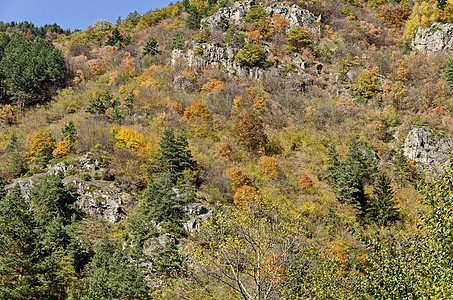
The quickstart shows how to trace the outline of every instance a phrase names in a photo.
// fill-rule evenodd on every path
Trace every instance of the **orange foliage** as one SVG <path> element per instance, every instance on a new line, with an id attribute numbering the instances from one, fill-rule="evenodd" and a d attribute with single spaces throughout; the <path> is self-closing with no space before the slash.
<path id="1" fill-rule="evenodd" d="M 380 11 L 381 16 L 389 23 L 398 27 L 403 26 L 410 15 L 411 12 L 408 8 L 402 7 L 398 5 L 392 4 L 386 4 L 381 6 Z"/>
<path id="2" fill-rule="evenodd" d="M 261 156 L 258 161 L 258 167 L 259 169 L 264 175 L 273 177 L 274 176 L 278 175 L 279 169 L 277 165 L 276 160 L 272 157 L 265 156 Z"/>
<path id="3" fill-rule="evenodd" d="M 249 200 L 260 196 L 258 192 L 254 187 L 246 185 L 243 186 L 237 189 L 236 194 L 235 192 L 233 200 L 234 204 L 235 204 L 239 206 L 244 207 Z"/>
<path id="4" fill-rule="evenodd" d="M 410 69 L 410 63 L 403 59 L 400 59 L 392 63 L 392 67 L 394 68 L 394 76 L 396 80 L 405 81 L 406 81 L 409 79 Z"/>
<path id="5" fill-rule="evenodd" d="M 224 86 L 224 82 L 220 81 L 216 79 L 212 79 L 212 80 L 204 85 L 203 84 L 202 91 L 213 94 L 218 92 L 222 90 Z"/>
<path id="6" fill-rule="evenodd" d="M 159 86 L 155 79 L 154 80 L 153 76 L 160 67 L 161 66 L 159 66 L 154 65 L 144 70 L 140 79 L 138 83 L 138 86 L 150 89 L 154 89 L 158 90 Z"/>
<path id="7" fill-rule="evenodd" d="M 273 15 L 270 21 L 270 25 L 272 29 L 273 27 L 274 32 L 283 33 L 286 29 L 289 24 L 289 21 L 286 19 L 280 14 L 277 13 Z"/>
<path id="8" fill-rule="evenodd" d="M 104 73 L 107 65 L 107 60 L 103 59 L 92 59 L 87 62 L 87 63 L 90 70 L 93 75 L 100 75 Z"/>
<path id="9" fill-rule="evenodd" d="M 308 175 L 304 173 L 297 179 L 299 187 L 304 190 L 310 188 L 313 184 L 312 180 Z"/>
<path id="10" fill-rule="evenodd" d="M 52 153 L 53 157 L 57 158 L 61 158 L 67 155 L 70 151 L 70 147 L 66 141 L 65 140 L 61 140 L 56 144 L 56 148 L 54 149 Z"/>
<path id="11" fill-rule="evenodd" d="M 280 255 L 273 253 L 265 253 L 265 254 L 261 262 L 260 278 L 263 279 L 263 278 L 268 280 L 272 279 L 272 281 L 277 282 L 282 282 L 287 274 L 286 271 L 286 267 L 284 263 L 280 261 Z"/>
<path id="12" fill-rule="evenodd" d="M 263 39 L 263 37 L 261 33 L 257 30 L 253 31 L 252 30 L 249 34 L 249 39 L 253 41 L 253 42 L 257 44 L 259 41 Z"/>
<path id="13" fill-rule="evenodd" d="M 8 124 L 12 124 L 15 120 L 14 113 L 14 109 L 11 105 L 7 104 L 2 108 L 0 110 L 0 121 L 4 122 Z"/>
<path id="14" fill-rule="evenodd" d="M 374 121 L 368 125 L 369 128 L 373 130 L 374 135 L 379 139 L 383 139 L 385 136 L 385 125 L 381 122 L 377 120 Z"/>
<path id="15" fill-rule="evenodd" d="M 268 106 L 268 102 L 264 95 L 258 94 L 253 100 L 253 105 L 254 109 L 261 113 L 267 111 Z"/>
<path id="16" fill-rule="evenodd" d="M 237 189 L 243 186 L 250 185 L 252 183 L 251 179 L 248 174 L 244 173 L 240 169 L 236 167 L 233 167 L 226 170 L 226 174 L 230 181 L 233 187 L 233 188 Z"/>
<path id="17" fill-rule="evenodd" d="M 231 146 L 225 138 L 223 137 L 220 141 L 216 143 L 215 148 L 216 153 L 221 157 L 227 157 L 231 154 L 232 150 L 232 148 Z"/>
<path id="18" fill-rule="evenodd" d="M 205 104 L 202 103 L 197 100 L 194 100 L 191 105 L 190 107 L 187 107 L 184 113 L 184 118 L 189 121 L 198 118 L 207 119 L 211 118 L 212 114 L 212 112 L 207 108 Z"/>

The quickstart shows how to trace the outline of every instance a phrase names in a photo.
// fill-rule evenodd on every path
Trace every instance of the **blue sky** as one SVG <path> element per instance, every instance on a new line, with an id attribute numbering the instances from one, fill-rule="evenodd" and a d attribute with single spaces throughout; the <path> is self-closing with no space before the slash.
<path id="1" fill-rule="evenodd" d="M 4 22 L 17 21 L 15 22 L 27 21 L 31 22 L 38 26 L 56 23 L 64 29 L 85 29 L 97 19 L 104 19 L 114 24 L 119 16 L 125 18 L 131 12 L 135 10 L 141 15 L 151 9 L 166 7 L 172 0 L 75 0 L 0 0 L 0 20 Z"/>

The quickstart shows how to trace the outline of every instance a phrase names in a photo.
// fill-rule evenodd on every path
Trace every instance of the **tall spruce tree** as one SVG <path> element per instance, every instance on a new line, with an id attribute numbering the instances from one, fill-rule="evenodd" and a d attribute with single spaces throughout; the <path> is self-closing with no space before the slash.
<path id="1" fill-rule="evenodd" d="M 27 169 L 26 166 L 26 159 L 24 155 L 23 156 L 22 146 L 19 142 L 17 135 L 13 132 L 5 149 L 6 154 L 8 163 L 6 170 L 7 175 L 13 178 L 19 177 L 25 173 Z"/>
<path id="2" fill-rule="evenodd" d="M 396 156 L 396 160 L 394 166 L 394 176 L 395 180 L 398 185 L 398 186 L 402 186 L 406 180 L 407 178 L 407 173 L 409 165 L 406 157 L 404 154 L 402 149 L 400 149 Z"/>
<path id="3" fill-rule="evenodd" d="M 186 27 L 190 29 L 199 29 L 200 27 L 200 25 L 201 17 L 196 5 L 190 5 L 188 11 L 189 15 L 186 20 Z"/>
<path id="4" fill-rule="evenodd" d="M 147 42 L 142 52 L 143 57 L 144 56 L 148 54 L 153 55 L 160 53 L 160 51 L 156 48 L 158 48 L 158 44 L 156 39 L 155 37 L 151 37 Z"/>
<path id="5" fill-rule="evenodd" d="M 368 210 L 369 210 L 369 219 L 375 223 L 380 226 L 389 226 L 399 219 L 399 212 L 396 206 L 395 197 L 394 192 L 391 186 L 391 181 L 389 177 L 384 173 L 380 173 L 378 177 L 375 185 L 373 191 L 373 197 L 371 197 Z"/>
<path id="6" fill-rule="evenodd" d="M 159 144 L 160 147 L 153 167 L 153 171 L 159 173 L 167 173 L 170 177 L 173 183 L 176 183 L 182 176 L 184 170 L 193 170 L 195 166 L 195 163 L 192 157 L 188 144 L 186 136 L 184 132 L 176 138 L 172 128 L 166 128 Z"/>
<path id="7" fill-rule="evenodd" d="M 334 142 L 331 142 L 328 149 L 327 154 L 327 160 L 328 166 L 327 171 L 328 173 L 326 177 L 332 181 L 335 181 L 335 176 L 337 168 L 339 167 L 340 163 L 337 150 L 336 151 L 336 146 Z"/>

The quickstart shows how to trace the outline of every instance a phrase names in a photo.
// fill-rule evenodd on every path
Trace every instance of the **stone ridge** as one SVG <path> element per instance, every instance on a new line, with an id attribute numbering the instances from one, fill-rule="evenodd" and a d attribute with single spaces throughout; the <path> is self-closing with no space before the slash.
<path id="1" fill-rule="evenodd" d="M 429 54 L 437 52 L 448 51 L 452 50 L 453 36 L 453 24 L 449 23 L 443 24 L 439 23 L 435 23 L 427 28 L 419 27 L 411 43 L 411 47 L 415 50 L 417 50 L 425 54 Z"/>

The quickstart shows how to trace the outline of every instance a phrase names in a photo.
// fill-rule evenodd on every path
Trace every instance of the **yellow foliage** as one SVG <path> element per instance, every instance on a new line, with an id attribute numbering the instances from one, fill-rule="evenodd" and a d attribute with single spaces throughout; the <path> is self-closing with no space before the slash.
<path id="1" fill-rule="evenodd" d="M 129 149 L 132 151 L 137 153 L 143 148 L 144 140 L 143 136 L 139 133 L 129 128 L 125 127 L 117 128 L 119 127 L 112 127 L 111 132 L 115 140 L 114 149 L 118 149 L 124 147 Z"/>
<path id="2" fill-rule="evenodd" d="M 32 160 L 36 160 L 40 157 L 45 157 L 49 158 L 52 157 L 53 150 L 55 149 L 55 145 L 56 141 L 52 135 L 49 130 L 39 130 L 36 134 L 31 140 L 30 150 L 29 154 Z"/>
<path id="3" fill-rule="evenodd" d="M 212 112 L 208 109 L 206 105 L 202 103 L 197 100 L 194 100 L 191 105 L 190 107 L 187 107 L 184 113 L 184 118 L 189 121 L 195 119 L 199 118 L 203 119 L 207 119 L 211 118 L 212 114 Z"/>
<path id="4" fill-rule="evenodd" d="M 255 110 L 262 113 L 263 112 L 267 111 L 268 106 L 268 102 L 264 95 L 258 94 L 253 100 L 253 106 Z"/>
<path id="5" fill-rule="evenodd" d="M 414 36 L 416 31 L 418 27 L 428 27 L 432 24 L 434 17 L 434 11 L 428 2 L 424 2 L 418 3 L 420 2 L 415 2 L 410 16 L 406 23 L 406 28 L 403 37 L 406 39 L 410 39 Z"/>

